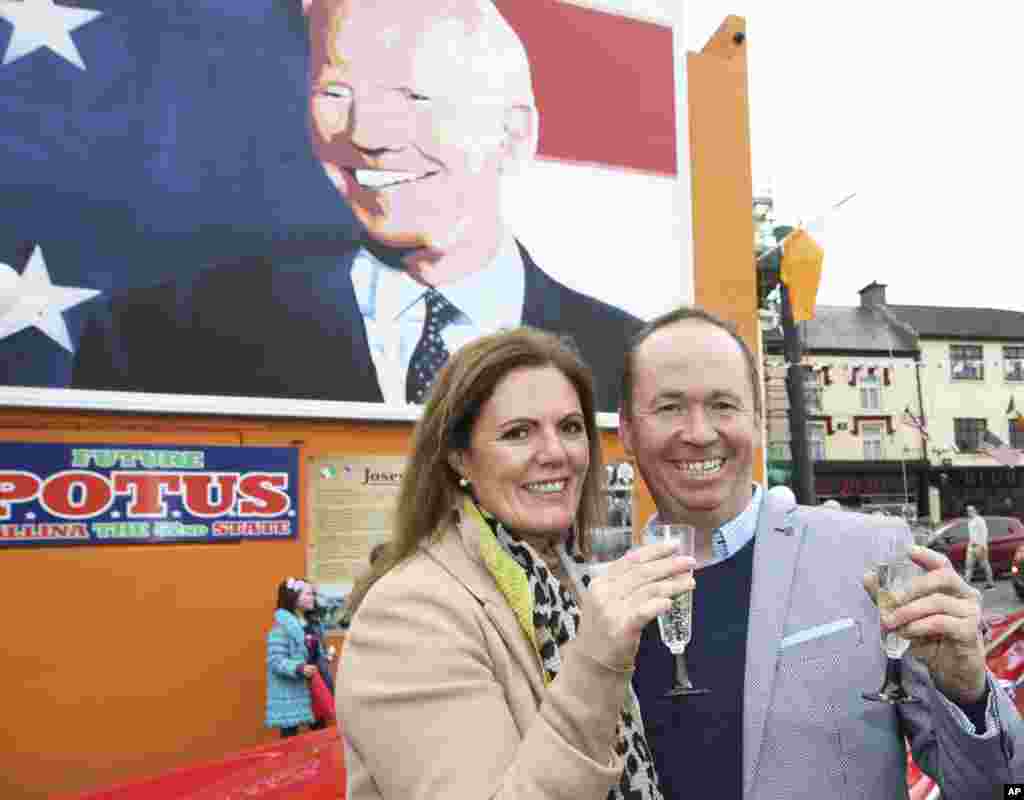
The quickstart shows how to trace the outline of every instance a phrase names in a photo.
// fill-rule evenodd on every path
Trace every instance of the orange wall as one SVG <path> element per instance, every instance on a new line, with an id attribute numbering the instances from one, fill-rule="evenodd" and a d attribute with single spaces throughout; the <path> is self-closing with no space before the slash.
<path id="1" fill-rule="evenodd" d="M 0 581 L 8 598 L 5 657 L 0 660 L 0 684 L 6 687 L 0 748 L 0 798 L 41 797 L 90 788 L 222 755 L 273 738 L 263 727 L 265 638 L 274 608 L 276 583 L 284 576 L 304 573 L 308 529 L 298 541 L 225 543 L 213 545 L 113 545 L 0 551 Z M 702 52 L 688 56 L 697 302 L 736 323 L 753 344 L 756 340 L 756 288 L 752 263 L 751 186 L 747 113 L 745 48 L 731 40 L 744 21 L 731 16 Z M 297 445 L 300 449 L 300 487 L 307 458 L 332 453 L 404 454 L 410 430 L 409 424 L 127 415 L 0 409 L 0 440 L 245 445 Z M 642 521 L 654 510 L 650 498 L 641 486 L 635 517 Z M 613 432 L 604 437 L 608 458 L 623 457 Z"/>
<path id="2" fill-rule="evenodd" d="M 689 109 L 696 304 L 734 323 L 755 354 L 760 353 L 755 263 L 753 254 L 752 183 L 750 152 L 746 34 L 745 20 L 739 16 L 728 16 L 700 53 L 687 54 Z M 763 481 L 763 452 L 755 456 L 755 479 Z M 736 42 L 737 33 L 745 40 Z"/>
<path id="3" fill-rule="evenodd" d="M 8 597 L 24 598 L 6 620 L 7 653 L 0 663 L 0 678 L 8 688 L 0 746 L 0 798 L 45 797 L 154 773 L 272 740 L 275 734 L 263 729 L 265 640 L 281 578 L 304 573 L 308 528 L 298 541 L 252 541 L 201 545 L 116 545 L 4 550 L 0 556 L 0 584 L 9 588 Z M 337 452 L 404 454 L 409 434 L 408 425 L 335 422 L 258 422 L 217 418 L 178 420 L 164 417 L 80 415 L 0 410 L 0 441 L 292 446 L 300 447 L 300 487 L 305 485 L 304 467 L 308 458 Z M 604 436 L 609 458 L 623 455 L 614 434 Z"/>

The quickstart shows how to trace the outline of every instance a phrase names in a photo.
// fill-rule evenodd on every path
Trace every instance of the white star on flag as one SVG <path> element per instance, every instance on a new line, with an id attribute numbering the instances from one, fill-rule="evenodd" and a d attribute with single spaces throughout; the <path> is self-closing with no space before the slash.
<path id="1" fill-rule="evenodd" d="M 70 35 L 72 31 L 102 15 L 102 11 L 56 5 L 52 0 L 0 0 L 0 16 L 5 18 L 15 26 L 2 64 L 8 64 L 43 47 L 47 47 L 70 63 L 83 70 L 87 69 L 77 47 Z"/>
<path id="2" fill-rule="evenodd" d="M 97 290 L 58 286 L 51 283 L 41 249 L 36 246 L 23 273 L 19 276 L 13 268 L 0 262 L 0 340 L 15 334 L 28 327 L 34 326 L 70 353 L 74 352 L 62 312 L 101 293 Z"/>

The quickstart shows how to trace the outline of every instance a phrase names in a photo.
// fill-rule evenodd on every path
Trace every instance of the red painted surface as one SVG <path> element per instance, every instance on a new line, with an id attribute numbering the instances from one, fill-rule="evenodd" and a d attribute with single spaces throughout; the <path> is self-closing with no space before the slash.
<path id="1" fill-rule="evenodd" d="M 523 42 L 530 62 L 540 119 L 539 156 L 552 159 L 623 167 L 669 175 L 677 173 L 675 125 L 675 89 L 672 32 L 668 27 L 577 6 L 557 0 L 497 0 L 496 5 Z"/>
<path id="2" fill-rule="evenodd" d="M 998 680 L 1015 681 L 1024 673 L 1024 628 L 1018 630 L 1005 641 L 989 653 L 987 659 L 988 667 Z M 910 800 L 924 800 L 935 786 L 934 781 L 922 773 L 908 753 L 908 784 Z M 985 617 L 988 628 L 985 638 L 987 642 L 993 642 L 1014 623 L 1024 617 L 1024 609 L 1007 616 L 995 616 Z M 1015 704 L 1019 711 L 1024 715 L 1024 692 L 1015 693 Z"/>
<path id="3" fill-rule="evenodd" d="M 149 778 L 65 798 L 65 800 L 220 800 L 235 798 L 249 800 L 282 800 L 297 798 L 305 800 L 337 800 L 345 796 L 346 777 L 341 740 L 337 728 L 331 728 L 301 735 L 273 744 L 251 749 L 217 760 L 175 770 Z"/>

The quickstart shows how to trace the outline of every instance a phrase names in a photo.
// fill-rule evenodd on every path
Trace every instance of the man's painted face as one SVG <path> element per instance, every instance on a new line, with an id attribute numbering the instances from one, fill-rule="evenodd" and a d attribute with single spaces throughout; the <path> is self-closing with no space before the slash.
<path id="1" fill-rule="evenodd" d="M 314 151 L 329 178 L 377 243 L 398 248 L 428 247 L 444 253 L 483 224 L 493 226 L 498 215 L 499 179 L 503 157 L 503 78 L 486 57 L 487 32 L 470 30 L 468 18 L 431 16 L 431 4 L 414 2 L 375 3 L 368 0 L 347 0 L 334 4 L 334 12 L 311 17 L 313 53 L 310 111 Z"/>
<path id="2" fill-rule="evenodd" d="M 634 395 L 631 417 L 620 415 L 620 431 L 625 449 L 633 455 L 664 520 L 690 523 L 704 529 L 717 527 L 741 513 L 751 501 L 753 458 L 760 434 L 747 366 L 739 346 L 727 332 L 702 321 L 683 321 L 658 330 L 642 343 L 635 357 Z"/>

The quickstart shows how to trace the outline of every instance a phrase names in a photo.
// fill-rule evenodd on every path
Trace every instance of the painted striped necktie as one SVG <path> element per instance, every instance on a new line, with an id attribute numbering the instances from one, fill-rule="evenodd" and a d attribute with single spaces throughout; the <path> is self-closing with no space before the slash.
<path id="1" fill-rule="evenodd" d="M 437 373 L 450 356 L 441 335 L 442 330 L 457 317 L 459 312 L 443 295 L 433 288 L 429 288 L 424 295 L 426 314 L 421 336 L 412 354 L 407 375 L 406 392 L 407 403 L 422 403 Z"/>

